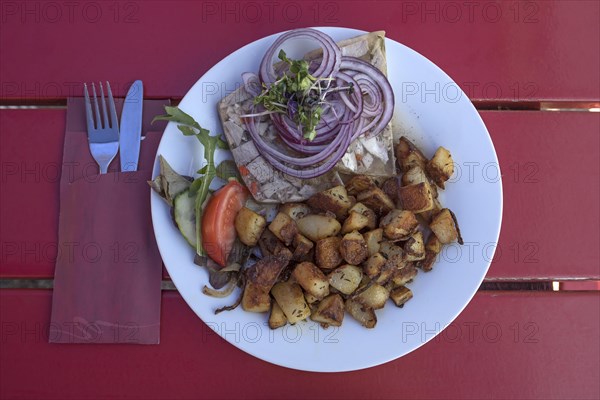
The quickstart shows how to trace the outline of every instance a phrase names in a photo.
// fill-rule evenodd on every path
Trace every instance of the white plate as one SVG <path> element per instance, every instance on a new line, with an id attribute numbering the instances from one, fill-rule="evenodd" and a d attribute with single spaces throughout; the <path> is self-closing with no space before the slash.
<path id="1" fill-rule="evenodd" d="M 466 245 L 461 247 L 456 244 L 445 247 L 432 272 L 419 274 L 410 287 L 415 296 L 400 310 L 390 302 L 384 309 L 377 311 L 378 322 L 375 329 L 365 329 L 346 314 L 342 327 L 325 329 L 311 321 L 271 331 L 266 324 L 267 314 L 246 313 L 240 308 L 214 316 L 214 309 L 233 302 L 237 295 L 224 299 L 215 299 L 201 294 L 201 288 L 209 279 L 205 270 L 193 264 L 194 252 L 173 225 L 167 205 L 153 192 L 151 199 L 154 230 L 162 258 L 175 285 L 187 303 L 208 326 L 238 348 L 268 362 L 300 370 L 330 372 L 356 370 L 381 364 L 405 355 L 429 341 L 453 321 L 473 297 L 486 274 L 498 240 L 502 213 L 502 189 L 497 159 L 491 139 L 479 115 L 467 97 L 445 73 L 425 57 L 397 42 L 386 38 L 389 79 L 394 89 L 396 100 L 394 123 L 429 156 L 441 145 L 450 149 L 457 166 L 457 173 L 440 197 L 443 205 L 453 210 L 457 216 Z M 242 72 L 257 71 L 261 56 L 279 34 L 255 41 L 234 52 L 209 70 L 188 92 L 179 106 L 212 132 L 222 132 L 216 106 L 219 100 L 240 86 Z M 184 137 L 171 122 L 166 129 L 158 150 L 179 173 L 193 176 L 203 160 L 201 146 L 195 138 Z M 365 33 L 358 30 L 342 28 L 319 28 L 337 41 Z M 451 333 L 449 341 L 457 335 L 455 328 Z M 156 161 L 154 174 L 159 173 Z M 207 333 L 198 331 L 199 337 Z"/>

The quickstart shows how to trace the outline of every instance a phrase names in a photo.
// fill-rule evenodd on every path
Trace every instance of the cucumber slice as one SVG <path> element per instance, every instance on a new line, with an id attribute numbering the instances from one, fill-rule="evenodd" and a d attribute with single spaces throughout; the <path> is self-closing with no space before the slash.
<path id="1" fill-rule="evenodd" d="M 173 201 L 174 209 L 174 219 L 180 231 L 188 243 L 194 248 L 196 248 L 196 227 L 195 204 L 195 196 L 189 197 L 189 189 L 186 189 L 175 197 Z"/>

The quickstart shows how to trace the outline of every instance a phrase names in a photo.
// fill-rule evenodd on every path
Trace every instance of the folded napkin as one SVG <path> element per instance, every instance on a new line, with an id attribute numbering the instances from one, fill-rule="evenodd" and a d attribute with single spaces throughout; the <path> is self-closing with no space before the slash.
<path id="1" fill-rule="evenodd" d="M 84 102 L 80 97 L 68 101 L 67 118 L 60 188 L 60 212 L 59 216 L 58 253 L 55 270 L 53 299 L 49 341 L 53 343 L 122 343 L 159 344 L 160 327 L 161 277 L 162 262 L 154 237 L 150 209 L 150 190 L 146 181 L 151 179 L 154 158 L 165 124 L 161 123 L 149 124 L 154 116 L 164 113 L 163 105 L 169 104 L 168 100 L 144 100 L 141 149 L 138 172 L 119 172 L 120 164 L 118 156 L 112 161 L 107 174 L 100 175 L 89 149 L 87 135 Z M 120 114 L 123 99 L 114 99 Z"/>

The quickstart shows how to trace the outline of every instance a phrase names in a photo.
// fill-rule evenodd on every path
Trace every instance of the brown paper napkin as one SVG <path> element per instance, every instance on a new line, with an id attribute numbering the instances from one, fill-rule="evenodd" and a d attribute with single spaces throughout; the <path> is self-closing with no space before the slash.
<path id="1" fill-rule="evenodd" d="M 121 173 L 118 156 L 111 163 L 108 174 L 98 175 L 98 168 L 89 151 L 83 98 L 69 99 L 60 188 L 60 202 L 58 254 L 55 271 L 52 311 L 49 339 L 51 343 L 122 343 L 159 344 L 160 325 L 161 277 L 162 261 L 154 239 L 150 210 L 150 190 L 146 182 L 151 177 L 154 158 L 165 123 L 149 124 L 154 116 L 164 113 L 163 105 L 169 104 L 168 100 L 144 100 L 141 149 L 138 171 Z M 123 100 L 115 99 L 119 115 Z"/>

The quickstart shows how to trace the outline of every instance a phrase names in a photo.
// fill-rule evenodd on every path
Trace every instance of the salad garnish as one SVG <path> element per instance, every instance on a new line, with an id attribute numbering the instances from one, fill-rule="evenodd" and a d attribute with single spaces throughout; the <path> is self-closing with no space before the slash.
<path id="1" fill-rule="evenodd" d="M 166 115 L 155 116 L 152 122 L 159 120 L 164 120 L 176 123 L 179 130 L 186 136 L 193 136 L 197 138 L 204 147 L 204 155 L 205 163 L 203 167 L 196 172 L 201 175 L 193 181 L 189 188 L 188 196 L 192 197 L 195 196 L 195 208 L 196 246 L 197 255 L 206 256 L 202 243 L 201 221 L 202 215 L 202 207 L 209 194 L 212 181 L 216 177 L 226 180 L 231 177 L 223 174 L 232 170 L 229 168 L 220 168 L 215 165 L 215 152 L 217 148 L 222 149 L 228 149 L 228 144 L 218 135 L 210 135 L 210 131 L 201 127 L 199 123 L 194 120 L 194 118 L 177 107 L 165 106 Z"/>

